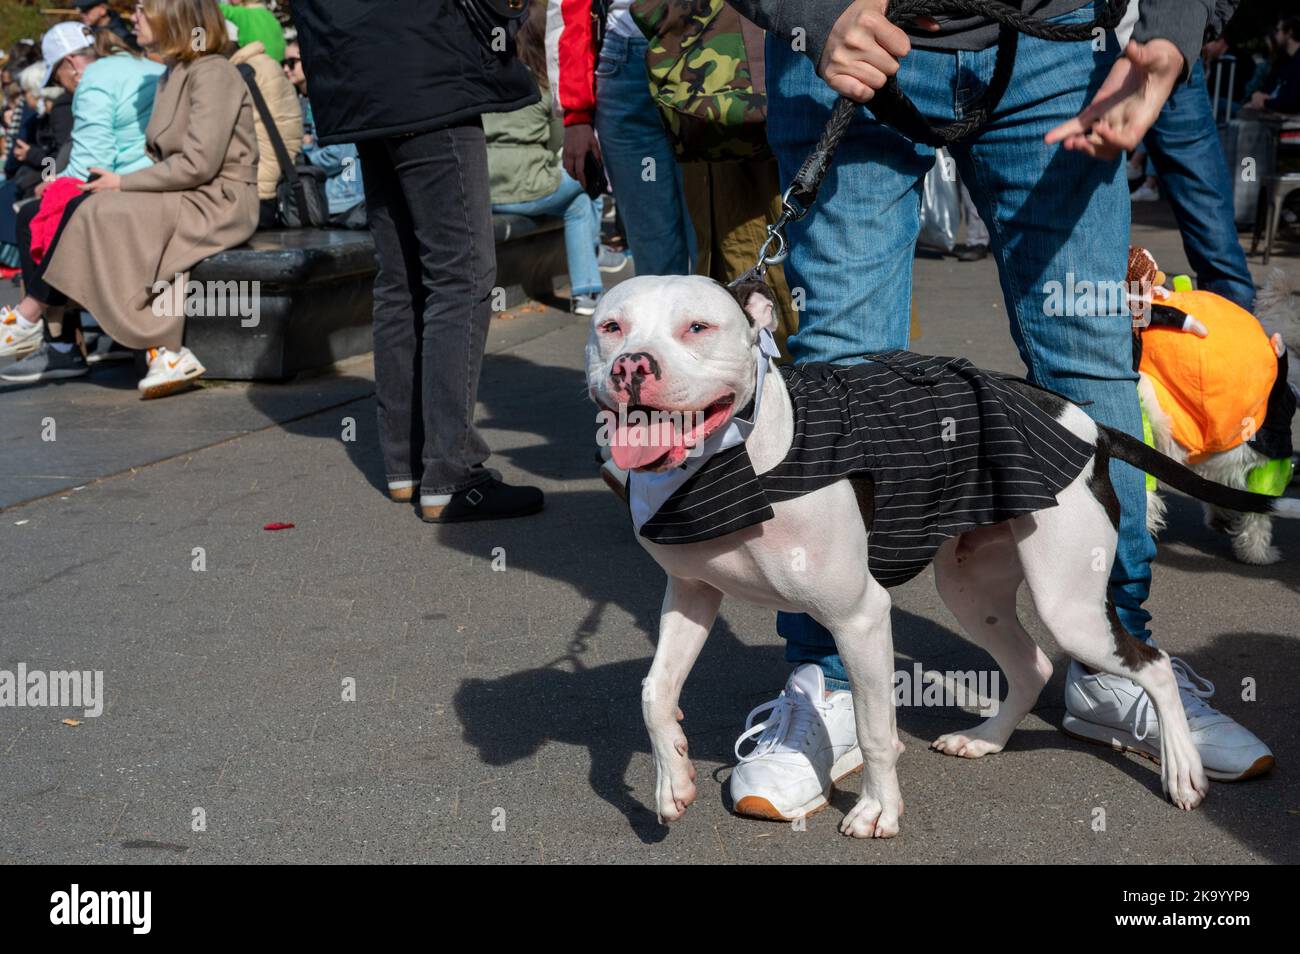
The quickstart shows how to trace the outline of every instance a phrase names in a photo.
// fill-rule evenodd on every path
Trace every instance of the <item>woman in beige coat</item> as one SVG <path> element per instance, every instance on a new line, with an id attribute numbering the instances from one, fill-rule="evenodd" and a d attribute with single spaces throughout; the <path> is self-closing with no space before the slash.
<path id="1" fill-rule="evenodd" d="M 122 176 L 103 170 L 84 189 L 89 195 L 71 207 L 44 262 L 41 276 L 46 284 L 86 308 L 113 339 L 130 348 L 149 350 L 149 373 L 138 384 L 144 398 L 158 397 L 186 387 L 205 370 L 183 342 L 184 317 L 207 296 L 187 286 L 189 268 L 208 256 L 243 243 L 254 233 L 258 221 L 257 151 L 251 98 L 238 72 L 220 53 L 225 41 L 225 23 L 214 0 L 142 0 L 135 17 L 136 36 L 145 47 L 160 54 L 169 68 L 161 80 L 145 138 L 153 166 Z"/>

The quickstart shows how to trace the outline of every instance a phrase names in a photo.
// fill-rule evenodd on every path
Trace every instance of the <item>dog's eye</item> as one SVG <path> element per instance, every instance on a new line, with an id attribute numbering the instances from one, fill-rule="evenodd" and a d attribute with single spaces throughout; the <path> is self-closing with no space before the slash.
<path id="1" fill-rule="evenodd" d="M 621 330 L 619 324 L 615 321 L 610 320 L 601 325 L 601 330 L 607 333 L 617 333 Z"/>
<path id="2" fill-rule="evenodd" d="M 700 322 L 693 322 L 688 329 L 691 333 L 700 333 L 707 329 L 709 326 Z"/>

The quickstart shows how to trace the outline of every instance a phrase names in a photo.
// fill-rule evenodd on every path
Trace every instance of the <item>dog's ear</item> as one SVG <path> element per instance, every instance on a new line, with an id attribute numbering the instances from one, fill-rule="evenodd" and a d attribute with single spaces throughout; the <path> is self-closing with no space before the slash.
<path id="1" fill-rule="evenodd" d="M 769 332 L 776 333 L 776 304 L 774 292 L 764 281 L 753 279 L 729 287 L 729 291 L 733 295 L 753 326 L 758 329 L 766 328 Z"/>

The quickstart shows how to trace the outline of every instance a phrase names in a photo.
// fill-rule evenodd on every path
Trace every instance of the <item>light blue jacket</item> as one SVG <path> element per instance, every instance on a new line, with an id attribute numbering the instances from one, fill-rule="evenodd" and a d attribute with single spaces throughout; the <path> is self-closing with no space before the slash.
<path id="1" fill-rule="evenodd" d="M 92 166 L 121 174 L 137 171 L 151 164 L 145 148 L 145 132 L 152 111 L 158 80 L 165 70 L 163 66 L 145 58 L 137 58 L 123 52 L 97 60 L 86 67 L 73 98 L 73 114 L 72 151 L 63 175 L 86 179 Z"/>
<path id="2" fill-rule="evenodd" d="M 328 177 L 325 184 L 325 191 L 329 213 L 335 215 L 352 208 L 364 200 L 364 189 L 358 152 L 354 144 L 346 143 L 324 146 L 319 146 L 310 101 L 305 97 L 300 97 L 304 116 L 304 133 L 312 138 L 311 144 L 304 146 L 303 153 L 312 165 L 323 169 Z"/>

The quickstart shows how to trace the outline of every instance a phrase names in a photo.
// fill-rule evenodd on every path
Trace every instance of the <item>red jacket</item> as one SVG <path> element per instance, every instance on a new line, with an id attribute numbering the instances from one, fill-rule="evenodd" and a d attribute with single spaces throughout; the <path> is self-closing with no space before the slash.
<path id="1" fill-rule="evenodd" d="M 593 26 L 592 0 L 549 0 L 546 35 L 548 74 L 555 107 L 561 111 L 565 126 L 592 123 L 596 104 L 594 74 L 596 62 L 595 37 Z"/>
<path id="2" fill-rule="evenodd" d="M 55 179 L 46 188 L 40 201 L 39 210 L 30 223 L 31 241 L 31 250 L 34 261 L 39 264 L 44 258 L 45 254 L 58 230 L 66 205 L 82 193 L 79 187 L 84 184 L 82 180 L 68 176 Z"/>

